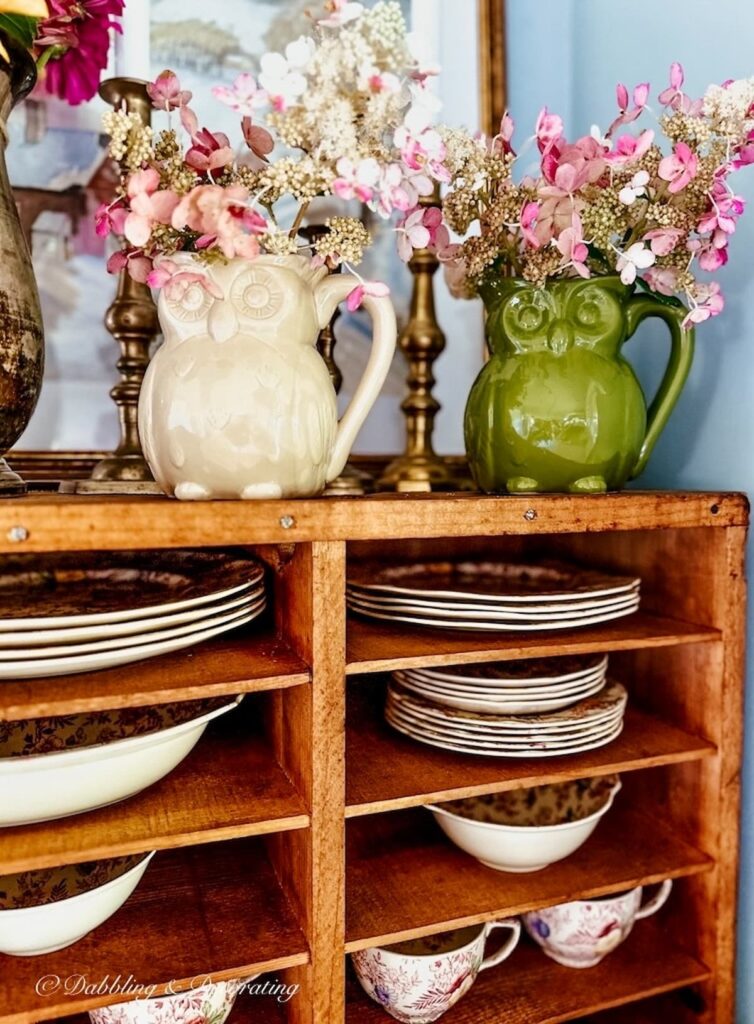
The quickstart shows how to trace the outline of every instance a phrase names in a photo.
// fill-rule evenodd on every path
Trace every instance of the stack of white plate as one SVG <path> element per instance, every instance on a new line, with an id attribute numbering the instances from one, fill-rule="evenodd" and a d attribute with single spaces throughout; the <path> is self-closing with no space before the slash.
<path id="1" fill-rule="evenodd" d="M 415 669 L 394 673 L 394 678 L 407 690 L 440 705 L 464 710 L 515 715 L 560 710 L 599 692 L 604 687 L 608 661 L 606 654 L 591 657 L 556 658 L 484 665 Z"/>
<path id="2" fill-rule="evenodd" d="M 237 553 L 179 551 L 76 553 L 52 556 L 22 556 L 5 560 L 0 576 L 0 679 L 29 679 L 109 668 L 183 649 L 251 621 L 262 613 L 266 603 L 263 568 L 256 562 Z"/>
<path id="3" fill-rule="evenodd" d="M 627 700 L 626 689 L 619 683 L 609 682 L 596 694 L 559 711 L 525 715 L 504 715 L 465 710 L 443 706 L 409 691 L 393 680 L 389 683 L 385 718 L 396 730 L 424 743 L 456 752 L 520 758 L 547 757 L 588 751 L 609 743 L 621 733 Z"/>
<path id="4" fill-rule="evenodd" d="M 348 581 L 347 599 L 350 608 L 361 615 L 375 619 L 465 630 L 528 631 L 563 629 L 592 625 L 631 614 L 638 609 L 640 600 L 640 580 L 553 562 L 526 565 L 487 561 L 419 563 L 384 567 L 365 564 L 354 567 Z"/>

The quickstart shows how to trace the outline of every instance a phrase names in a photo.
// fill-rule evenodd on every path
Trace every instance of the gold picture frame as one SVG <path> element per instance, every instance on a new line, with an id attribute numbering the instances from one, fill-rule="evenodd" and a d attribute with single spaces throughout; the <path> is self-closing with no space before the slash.
<path id="1" fill-rule="evenodd" d="M 478 0 L 479 26 L 480 104 L 481 129 L 493 136 L 498 133 L 501 120 L 507 108 L 506 38 L 505 0 Z"/>

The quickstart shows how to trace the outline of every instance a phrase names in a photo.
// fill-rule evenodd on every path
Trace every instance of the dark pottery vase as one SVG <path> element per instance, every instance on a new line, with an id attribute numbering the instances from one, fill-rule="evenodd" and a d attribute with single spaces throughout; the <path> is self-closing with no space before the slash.
<path id="1" fill-rule="evenodd" d="M 25 492 L 25 486 L 20 477 L 12 472 L 2 456 L 14 445 L 25 429 L 36 406 L 41 388 L 44 365 L 44 337 L 39 299 L 29 250 L 22 229 L 7 173 L 4 155 L 7 144 L 6 120 L 13 106 L 31 90 L 36 80 L 36 68 L 30 54 L 1 31 L 0 37 L 10 58 L 9 63 L 0 55 L 0 496 Z"/>
<path id="2" fill-rule="evenodd" d="M 615 276 L 550 282 L 541 288 L 519 279 L 498 277 L 484 284 L 482 295 L 488 314 L 486 327 L 491 356 L 472 387 L 465 412 L 465 443 L 472 473 L 479 488 L 486 492 L 561 492 L 590 493 L 619 489 L 642 472 L 686 381 L 693 355 L 694 332 L 681 327 L 687 310 L 646 294 L 636 295 Z M 623 346 L 646 317 L 659 317 L 667 323 L 671 336 L 670 360 L 663 379 L 649 410 L 636 375 L 622 353 Z"/>

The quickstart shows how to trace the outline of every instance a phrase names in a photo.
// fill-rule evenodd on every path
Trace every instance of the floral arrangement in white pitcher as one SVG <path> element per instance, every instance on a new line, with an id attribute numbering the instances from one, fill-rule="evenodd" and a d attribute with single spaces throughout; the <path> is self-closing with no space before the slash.
<path id="1" fill-rule="evenodd" d="M 361 278 L 354 270 L 371 239 L 361 220 L 349 215 L 332 217 L 313 249 L 298 238 L 310 202 L 320 195 L 360 201 L 382 218 L 403 214 L 396 228 L 401 248 L 434 241 L 431 210 L 423 233 L 415 212 L 420 196 L 432 194 L 435 181 L 448 181 L 444 144 L 431 123 L 436 104 L 427 81 L 437 70 L 417 60 L 398 2 L 382 0 L 370 8 L 344 0 L 327 0 L 322 17 L 313 21 L 312 36 L 291 41 L 283 53 L 265 53 L 256 74 L 241 74 L 232 87 L 215 87 L 214 95 L 239 113 L 244 146 L 237 153 L 226 135 L 201 126 L 176 75 L 167 70 L 147 87 L 155 108 L 180 122 L 156 134 L 135 115 L 123 110 L 105 114 L 111 156 L 124 168 L 121 188 L 113 201 L 97 210 L 97 231 L 103 237 L 114 231 L 126 244 L 109 259 L 109 269 L 160 290 L 158 309 L 165 342 L 150 363 L 139 397 L 139 431 L 146 459 L 163 490 L 181 499 L 298 497 L 317 494 L 342 471 L 357 433 L 384 383 L 396 344 L 396 324 L 386 285 Z M 338 424 L 336 398 L 325 364 L 316 349 L 317 336 L 343 300 L 353 310 L 363 305 L 374 321 L 374 341 L 365 373 L 342 420 Z M 288 224 L 279 223 L 292 204 L 296 210 Z"/>
<path id="2" fill-rule="evenodd" d="M 127 111 L 107 112 L 102 122 L 111 139 L 109 152 L 127 170 L 119 196 L 97 210 L 97 231 L 104 237 L 112 230 L 126 239 L 127 247 L 111 256 L 108 268 L 114 273 L 126 268 L 132 277 L 153 287 L 184 287 L 193 281 L 213 290 L 213 280 L 196 266 L 190 274 L 170 257 L 179 252 L 194 252 L 199 264 L 209 265 L 237 258 L 252 260 L 261 254 L 294 255 L 308 247 L 297 236 L 312 199 L 328 195 L 362 202 L 383 219 L 416 210 L 419 197 L 432 194 L 435 181 L 448 181 L 444 143 L 430 123 L 438 104 L 427 82 L 439 69 L 420 64 L 398 2 L 382 0 L 369 9 L 357 2 L 326 0 L 323 16 L 313 23 L 313 35 L 292 41 L 282 53 L 264 53 L 258 74 L 242 73 L 231 87 L 215 86 L 214 96 L 240 114 L 243 148 L 237 153 L 226 135 L 201 126 L 176 75 L 167 69 L 148 88 L 154 107 L 169 116 L 176 111 L 185 140 L 172 125 L 157 134 Z M 358 265 L 372 239 L 359 218 L 341 215 L 326 221 L 327 232 L 315 244 L 314 262 L 331 268 Z M 386 295 L 386 285 L 360 280 L 348 299 L 355 309 L 367 294 Z M 276 207 L 285 198 L 296 200 L 296 212 L 290 225 L 279 224 Z M 430 240 L 431 226 L 421 231 L 414 222 L 397 227 L 400 240 L 411 230 L 413 243 Z"/>

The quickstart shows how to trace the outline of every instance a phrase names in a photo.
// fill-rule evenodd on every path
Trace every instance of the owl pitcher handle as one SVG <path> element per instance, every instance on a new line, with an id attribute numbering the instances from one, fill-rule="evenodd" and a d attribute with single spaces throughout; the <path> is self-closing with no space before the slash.
<path id="1" fill-rule="evenodd" d="M 389 297 L 377 297 L 366 295 L 362 303 L 373 321 L 373 337 L 370 355 L 364 374 L 339 424 L 325 480 L 329 483 L 342 472 L 358 433 L 380 392 L 389 371 L 395 350 L 397 338 L 396 317 Z M 345 274 L 328 276 L 316 287 L 315 298 L 319 326 L 321 330 L 329 323 L 337 305 L 344 300 L 361 282 L 352 275 Z"/>
<path id="2" fill-rule="evenodd" d="M 694 353 L 694 328 L 686 329 L 681 324 L 688 311 L 684 307 L 668 305 L 652 295 L 638 295 L 630 298 L 626 311 L 628 329 L 627 338 L 632 336 L 642 321 L 649 317 L 657 317 L 665 321 L 671 332 L 671 350 L 668 365 L 656 395 L 649 408 L 646 434 L 637 460 L 631 473 L 632 479 L 640 475 L 644 469 L 655 445 L 667 422 L 687 379 Z"/>

